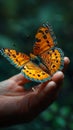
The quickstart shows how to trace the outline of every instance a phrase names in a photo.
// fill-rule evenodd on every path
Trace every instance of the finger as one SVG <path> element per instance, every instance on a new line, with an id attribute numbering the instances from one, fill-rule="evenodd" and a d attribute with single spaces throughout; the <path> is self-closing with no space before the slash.
<path id="1" fill-rule="evenodd" d="M 18 83 L 18 85 L 24 85 L 26 83 L 31 82 L 29 80 L 24 77 L 21 73 L 18 74 L 10 78 L 11 79 Z"/>
<path id="2" fill-rule="evenodd" d="M 64 67 L 63 72 L 66 70 L 70 62 L 70 59 L 68 57 L 64 57 Z"/>
<path id="3" fill-rule="evenodd" d="M 49 82 L 43 85 L 42 83 L 40 87 L 45 86 L 42 90 L 41 92 L 37 91 L 40 93 L 40 96 L 42 99 L 41 95 L 43 92 L 45 97 L 46 96 L 48 92 L 49 93 L 53 91 L 57 88 L 57 90 L 59 86 L 57 86 L 57 84 L 62 82 L 64 78 L 64 74 L 60 71 L 58 72 L 56 72 L 52 78 L 52 81 Z M 39 87 L 39 89 L 40 89 L 40 88 Z"/>
<path id="4" fill-rule="evenodd" d="M 64 76 L 63 72 L 59 71 L 57 72 L 53 75 L 52 79 L 56 84 L 57 82 L 57 84 L 62 82 L 64 78 Z"/>
<path id="5" fill-rule="evenodd" d="M 63 72 L 59 71 L 57 72 L 53 75 L 52 79 L 57 85 L 56 89 L 57 91 L 57 95 L 58 93 L 58 92 L 61 88 L 64 78 L 64 76 Z"/>
<path id="6" fill-rule="evenodd" d="M 40 92 L 41 92 L 50 81 L 53 81 L 58 84 L 61 84 L 64 78 L 64 76 L 63 72 L 59 71 L 57 72 L 53 75 L 53 76 L 51 80 L 44 83 L 42 83 L 34 87 L 34 89 Z"/>

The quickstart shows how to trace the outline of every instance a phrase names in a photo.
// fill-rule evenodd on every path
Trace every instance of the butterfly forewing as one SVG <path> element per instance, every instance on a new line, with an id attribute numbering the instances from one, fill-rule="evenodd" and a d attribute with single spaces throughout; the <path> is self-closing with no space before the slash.
<path id="1" fill-rule="evenodd" d="M 2 49 L 0 50 L 1 54 L 9 60 L 11 64 L 15 65 L 17 68 L 22 68 L 23 65 L 30 60 L 29 56 L 26 55 L 26 54 L 18 52 L 15 50 L 9 49 L 5 48 L 7 49 Z"/>
<path id="2" fill-rule="evenodd" d="M 35 40 L 36 38 L 34 45 L 33 52 L 35 55 L 39 55 L 45 51 L 46 50 L 48 50 L 52 47 L 56 45 L 56 38 L 54 34 L 51 26 L 49 25 L 43 25 L 43 26 L 39 28 L 36 35 L 35 36 Z"/>

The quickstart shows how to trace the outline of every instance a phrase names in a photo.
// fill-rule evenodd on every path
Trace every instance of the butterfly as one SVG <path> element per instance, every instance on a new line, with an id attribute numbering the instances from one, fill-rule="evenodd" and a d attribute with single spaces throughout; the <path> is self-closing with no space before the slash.
<path id="1" fill-rule="evenodd" d="M 29 56 L 24 53 L 18 52 L 16 50 L 5 48 L 0 49 L 0 53 L 9 60 L 11 64 L 12 64 L 17 68 L 21 70 L 21 72 L 24 76 L 26 78 L 32 81 L 39 82 L 39 83 L 46 82 L 48 80 L 50 80 L 54 73 L 55 73 L 59 70 L 62 70 L 64 66 L 64 54 L 62 50 L 60 48 L 56 47 L 57 43 L 56 38 L 53 31 L 52 26 L 48 24 L 44 24 L 46 25 L 42 25 L 38 30 L 35 36 L 35 41 L 33 46 L 33 50 L 30 54 Z"/>

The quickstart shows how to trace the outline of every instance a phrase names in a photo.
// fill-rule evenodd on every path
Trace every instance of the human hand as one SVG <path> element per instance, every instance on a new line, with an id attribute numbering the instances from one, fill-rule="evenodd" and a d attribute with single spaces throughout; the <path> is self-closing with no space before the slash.
<path id="1" fill-rule="evenodd" d="M 44 83 L 42 83 L 36 86 L 34 86 L 34 89 L 27 90 L 23 87 L 27 82 L 28 84 L 29 80 L 25 79 L 23 75 L 21 74 L 16 75 L 12 77 L 7 80 L 0 82 L 0 126 L 6 126 L 21 123 L 28 122 L 35 118 L 35 117 L 48 107 L 56 98 L 60 89 L 62 82 L 64 78 L 64 76 L 63 72 L 60 71 L 56 73 L 55 73 L 51 80 Z M 63 71 L 66 69 L 69 63 L 69 60 L 66 56 L 64 59 L 64 69 Z"/>

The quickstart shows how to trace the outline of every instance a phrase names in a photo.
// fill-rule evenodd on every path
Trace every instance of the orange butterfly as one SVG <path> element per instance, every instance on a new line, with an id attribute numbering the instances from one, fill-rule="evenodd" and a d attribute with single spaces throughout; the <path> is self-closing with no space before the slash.
<path id="1" fill-rule="evenodd" d="M 23 53 L 17 52 L 15 51 L 17 50 L 7 49 L 9 48 L 2 49 L 0 50 L 1 54 L 5 57 L 14 65 L 21 70 L 21 72 L 24 76 L 26 78 L 33 81 L 40 82 L 44 82 L 51 79 L 51 78 L 56 71 L 61 70 L 63 69 L 64 63 L 64 54 L 60 48 L 55 47 L 57 43 L 56 41 L 56 37 L 55 37 L 53 32 L 52 29 L 51 25 L 46 24 L 39 28 L 35 37 L 36 41 L 35 41 L 33 49 L 33 53 L 29 54 L 31 55 L 29 56 Z"/>

